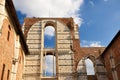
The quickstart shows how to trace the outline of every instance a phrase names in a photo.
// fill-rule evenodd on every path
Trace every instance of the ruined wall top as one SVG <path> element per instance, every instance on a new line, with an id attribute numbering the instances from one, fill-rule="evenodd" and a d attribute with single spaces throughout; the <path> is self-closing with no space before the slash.
<path id="1" fill-rule="evenodd" d="M 66 26 L 70 29 L 73 30 L 74 28 L 74 22 L 72 17 L 70 18 L 38 18 L 32 17 L 34 18 L 25 18 L 24 20 L 24 24 L 23 24 L 25 39 L 27 36 L 27 34 L 32 25 L 40 21 L 44 21 L 44 20 L 48 21 L 52 21 L 53 20 L 57 22 L 57 21 L 60 22 Z"/>

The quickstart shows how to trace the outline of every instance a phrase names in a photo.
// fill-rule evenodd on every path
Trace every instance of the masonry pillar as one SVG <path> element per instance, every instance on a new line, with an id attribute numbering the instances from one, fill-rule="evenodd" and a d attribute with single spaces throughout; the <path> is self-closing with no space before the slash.
<path id="1" fill-rule="evenodd" d="M 56 75 L 57 79 L 59 76 L 59 72 L 58 59 L 58 36 L 57 31 L 58 27 L 57 20 L 55 20 L 56 25 L 55 23 L 56 27 L 55 28 L 55 46 L 56 44 L 55 48 L 55 52 L 54 52 L 56 60 Z"/>
<path id="2" fill-rule="evenodd" d="M 19 36 L 15 34 L 16 35 L 15 38 L 15 46 L 14 50 L 15 48 L 14 55 L 12 61 L 12 69 L 11 76 L 11 80 L 16 80 L 16 76 L 18 65 L 19 52 L 20 46 L 19 40 Z"/>
<path id="3" fill-rule="evenodd" d="M 42 34 L 41 32 L 41 44 L 42 42 L 41 46 L 40 57 L 41 55 L 40 62 L 40 80 L 41 80 L 43 72 L 43 66 L 42 68 L 43 64 L 43 60 L 44 48 L 44 25 L 42 20 L 41 25 L 42 28 L 41 29 Z"/>

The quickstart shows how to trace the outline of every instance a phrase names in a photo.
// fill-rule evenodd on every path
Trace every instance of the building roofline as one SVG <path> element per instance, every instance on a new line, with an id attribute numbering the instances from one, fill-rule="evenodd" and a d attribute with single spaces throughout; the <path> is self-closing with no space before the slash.
<path id="1" fill-rule="evenodd" d="M 105 56 L 104 55 L 108 49 L 112 46 L 113 42 L 120 36 L 120 29 L 115 36 L 109 44 L 101 55 L 101 56 Z"/>
<path id="2" fill-rule="evenodd" d="M 21 26 L 18 19 L 15 8 L 13 4 L 12 0 L 6 0 L 5 3 L 5 7 L 7 11 L 12 23 L 16 33 L 20 36 L 20 42 L 24 51 L 25 51 L 25 54 L 29 54 L 28 46 L 27 45 L 23 34 L 21 28 Z"/>
<path id="3" fill-rule="evenodd" d="M 34 19 L 32 18 L 41 19 L 72 19 L 73 21 L 73 18 L 71 17 L 28 17 L 24 19 Z"/>

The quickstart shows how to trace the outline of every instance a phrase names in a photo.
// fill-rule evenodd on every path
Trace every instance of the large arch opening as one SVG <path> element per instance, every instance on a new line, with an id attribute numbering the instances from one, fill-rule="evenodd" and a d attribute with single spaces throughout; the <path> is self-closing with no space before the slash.
<path id="1" fill-rule="evenodd" d="M 53 26 L 46 26 L 44 30 L 44 48 L 55 48 L 55 30 Z"/>
<path id="2" fill-rule="evenodd" d="M 86 68 L 85 63 L 85 59 L 83 57 L 79 62 L 77 68 L 78 78 L 77 76 L 78 79 L 76 80 L 81 80 L 84 79 L 82 80 L 87 80 Z"/>
<path id="3" fill-rule="evenodd" d="M 43 66 L 43 75 L 44 77 L 51 76 L 56 76 L 56 58 L 54 54 L 55 53 L 51 54 L 47 53 L 47 55 L 45 52 L 44 56 L 43 60 L 44 58 L 43 63 L 44 63 Z"/>
<path id="4" fill-rule="evenodd" d="M 91 59 L 87 58 L 85 61 L 86 67 L 87 75 L 95 75 L 94 64 Z"/>

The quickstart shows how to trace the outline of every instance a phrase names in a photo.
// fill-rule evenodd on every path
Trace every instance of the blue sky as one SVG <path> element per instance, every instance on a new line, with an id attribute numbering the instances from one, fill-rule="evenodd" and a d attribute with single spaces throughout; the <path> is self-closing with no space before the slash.
<path id="1" fill-rule="evenodd" d="M 81 45 L 82 46 L 94 47 L 99 46 L 107 46 L 118 31 L 120 28 L 120 0 L 81 0 L 84 1 L 80 3 L 78 7 L 79 10 L 76 10 L 78 16 L 76 17 L 80 18 L 80 25 L 79 30 Z M 32 16 L 28 16 L 29 14 L 24 12 L 24 11 L 16 7 L 18 17 L 21 24 L 23 24 L 23 21 L 25 17 L 34 17 Z M 51 14 L 53 15 L 54 14 L 51 10 Z M 59 18 L 59 14 L 56 15 L 55 17 L 58 16 Z M 15 7 L 17 3 L 18 2 L 16 2 Z M 93 46 L 89 46 L 91 45 L 93 44 Z M 78 0 L 79 3 L 80 0 Z M 71 15 L 67 16 L 68 17 Z M 36 16 L 35 14 L 34 16 Z M 67 5 L 67 2 L 66 3 Z M 41 18 L 41 15 L 40 16 Z"/>
<path id="2" fill-rule="evenodd" d="M 120 28 L 120 21 L 119 23 L 120 19 L 120 0 L 84 0 L 84 4 L 82 6 L 80 11 L 81 15 L 81 17 L 83 20 L 83 22 L 79 30 L 80 34 L 80 38 L 81 40 L 94 41 L 100 41 L 102 46 L 107 46 L 118 31 Z"/>

